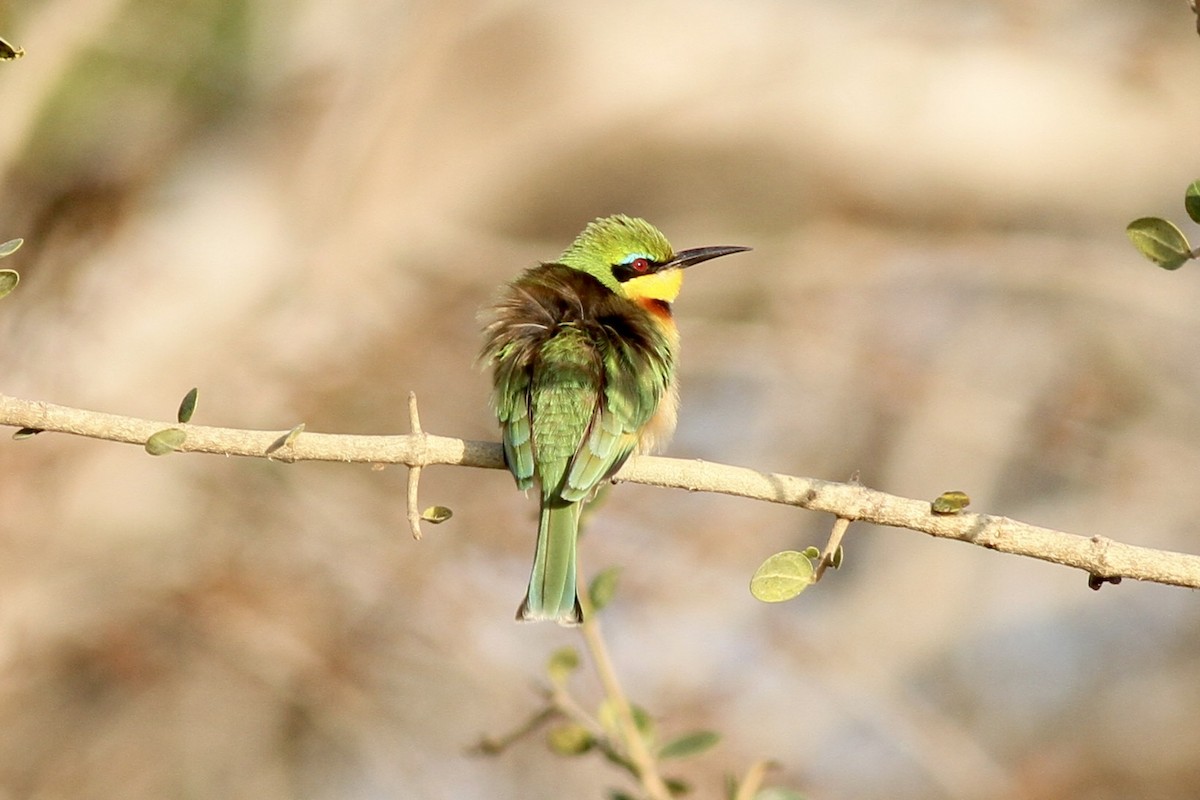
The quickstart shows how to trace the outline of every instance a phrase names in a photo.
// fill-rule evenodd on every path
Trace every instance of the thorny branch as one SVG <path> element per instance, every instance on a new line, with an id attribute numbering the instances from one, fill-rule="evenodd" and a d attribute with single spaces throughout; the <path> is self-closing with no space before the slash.
<path id="1" fill-rule="evenodd" d="M 1026 556 L 1086 571 L 1093 586 L 1125 578 L 1200 589 L 1200 556 L 1135 546 L 1097 536 L 1088 537 L 1020 522 L 1006 517 L 975 513 L 934 515 L 929 502 L 892 495 L 854 483 L 842 483 L 765 472 L 708 462 L 643 456 L 632 458 L 615 477 L 615 481 L 727 494 L 825 512 L 846 520 L 907 529 L 1015 555 Z M 262 458 L 281 432 L 221 428 L 133 418 L 20 399 L 0 394 L 0 425 L 70 434 L 142 446 L 153 433 L 172 427 L 183 429 L 187 437 L 177 450 Z M 495 469 L 504 468 L 500 444 L 415 433 L 408 435 L 341 435 L 306 432 L 293 441 L 289 461 L 334 461 L 370 464 L 403 464 L 412 467 L 448 465 Z"/>
<path id="2" fill-rule="evenodd" d="M 407 486 L 407 515 L 412 535 L 415 540 L 420 540 L 422 536 L 420 525 L 421 515 L 418 499 L 418 490 L 422 464 L 418 463 L 409 467 Z M 424 440 L 425 435 L 420 422 L 417 401 L 415 392 L 409 392 L 408 404 L 411 435 Z"/>

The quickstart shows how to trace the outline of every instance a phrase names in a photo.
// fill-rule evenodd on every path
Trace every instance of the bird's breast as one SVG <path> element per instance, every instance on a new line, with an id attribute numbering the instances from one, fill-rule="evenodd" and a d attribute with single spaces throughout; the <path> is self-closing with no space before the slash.
<path id="1" fill-rule="evenodd" d="M 666 447 L 674 433 L 677 423 L 679 399 L 677 382 L 673 374 L 653 416 L 641 430 L 638 437 L 638 453 L 651 454 L 660 452 Z"/>

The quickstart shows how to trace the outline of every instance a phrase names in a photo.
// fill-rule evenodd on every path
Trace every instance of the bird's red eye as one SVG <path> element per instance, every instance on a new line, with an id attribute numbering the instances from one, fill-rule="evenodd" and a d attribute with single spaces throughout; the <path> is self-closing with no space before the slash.
<path id="1" fill-rule="evenodd" d="M 635 272 L 644 273 L 648 271 L 650 265 L 648 259 L 641 257 L 637 257 L 630 264 L 630 266 Z"/>

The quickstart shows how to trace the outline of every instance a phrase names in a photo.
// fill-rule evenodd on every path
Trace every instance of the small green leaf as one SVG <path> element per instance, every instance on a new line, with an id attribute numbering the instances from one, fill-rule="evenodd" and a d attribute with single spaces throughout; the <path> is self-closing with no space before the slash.
<path id="1" fill-rule="evenodd" d="M 291 446 L 305 429 L 305 423 L 300 423 L 289 431 L 278 438 L 266 449 L 265 455 L 269 456 L 286 446 Z"/>
<path id="2" fill-rule="evenodd" d="M 0 60 L 17 60 L 24 56 L 25 52 L 22 48 L 13 45 L 1 38 L 0 39 Z"/>
<path id="3" fill-rule="evenodd" d="M 813 583 L 814 569 L 812 561 L 805 553 L 793 551 L 784 551 L 775 554 L 766 559 L 753 576 L 750 583 L 751 594 L 757 599 L 763 602 L 781 602 L 793 598 Z"/>
<path id="4" fill-rule="evenodd" d="M 1171 270 L 1178 269 L 1190 258 L 1190 245 L 1182 232 L 1170 221 L 1154 217 L 1145 217 L 1133 221 L 1125 228 L 1129 239 L 1142 255 L 1165 269 Z"/>
<path id="5" fill-rule="evenodd" d="M 547 665 L 547 671 L 550 679 L 554 684 L 561 686 L 565 684 L 571 674 L 578 669 L 580 662 L 578 651 L 574 648 L 569 646 L 565 646 L 554 651 L 549 658 Z"/>
<path id="6" fill-rule="evenodd" d="M 961 513 L 970 503 L 970 497 L 963 491 L 948 491 L 943 493 L 930 503 L 932 513 L 939 515 L 953 515 Z"/>
<path id="7" fill-rule="evenodd" d="M 844 553 L 844 549 L 842 545 L 838 545 L 830 559 L 830 566 L 835 570 L 839 570 L 843 562 Z"/>
<path id="8" fill-rule="evenodd" d="M 186 434 L 183 430 L 172 428 L 159 431 L 149 437 L 145 444 L 145 451 L 151 455 L 158 456 L 170 453 L 178 449 L 186 441 Z"/>
<path id="9" fill-rule="evenodd" d="M 620 567 L 613 566 L 604 569 L 595 575 L 589 585 L 588 594 L 593 610 L 598 612 L 608 605 L 614 597 L 618 582 Z"/>
<path id="10" fill-rule="evenodd" d="M 821 553 L 820 549 L 814 546 L 808 546 L 801 553 L 808 558 L 814 560 L 820 557 Z"/>
<path id="11" fill-rule="evenodd" d="M 663 782 L 669 793 L 673 797 L 679 797 L 690 793 L 692 788 L 689 783 L 682 779 L 671 777 L 664 777 Z"/>
<path id="12" fill-rule="evenodd" d="M 184 396 L 177 413 L 177 422 L 186 424 L 190 421 L 195 411 L 198 395 L 198 388 L 194 387 Z"/>
<path id="13" fill-rule="evenodd" d="M 655 739 L 656 732 L 654 720 L 644 708 L 635 704 L 631 704 L 631 710 L 635 724 L 638 730 L 647 742 L 651 742 Z"/>
<path id="14" fill-rule="evenodd" d="M 12 440 L 21 440 L 29 438 L 43 432 L 43 429 L 32 428 L 28 427 L 23 427 L 16 431 L 12 436 Z"/>
<path id="15" fill-rule="evenodd" d="M 19 282 L 19 275 L 15 270 L 7 269 L 0 269 L 0 299 L 13 291 Z"/>
<path id="16" fill-rule="evenodd" d="M 305 430 L 305 423 L 300 423 L 292 428 L 285 436 L 283 442 L 284 446 L 292 446 L 298 438 L 301 433 Z"/>
<path id="17" fill-rule="evenodd" d="M 448 520 L 453 516 L 453 512 L 450 508 L 443 506 L 432 506 L 425 509 L 421 515 L 421 519 L 432 524 L 440 524 Z"/>
<path id="18" fill-rule="evenodd" d="M 547 744 L 554 753 L 565 756 L 574 756 L 581 755 L 589 751 L 595 745 L 595 740 L 589 731 L 581 725 L 576 723 L 569 723 L 550 729 L 547 734 Z"/>
<path id="19" fill-rule="evenodd" d="M 1185 208 L 1189 217 L 1193 222 L 1200 223 L 1200 180 L 1196 180 L 1191 183 L 1185 192 Z"/>
<path id="20" fill-rule="evenodd" d="M 22 246 L 23 241 L 20 237 L 0 244 L 0 258 L 10 255 Z"/>
<path id="21" fill-rule="evenodd" d="M 667 743 L 659 750 L 658 757 L 663 760 L 675 758 L 682 758 L 696 755 L 716 745 L 720 739 L 720 735 L 712 731 L 697 731 L 677 738 Z"/>

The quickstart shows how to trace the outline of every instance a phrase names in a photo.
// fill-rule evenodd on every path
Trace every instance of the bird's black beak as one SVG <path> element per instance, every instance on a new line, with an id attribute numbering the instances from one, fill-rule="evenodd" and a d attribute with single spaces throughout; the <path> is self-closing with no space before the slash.
<path id="1" fill-rule="evenodd" d="M 676 267 L 683 268 L 726 255 L 752 250 L 750 247 L 738 246 L 710 246 L 684 250 L 677 253 L 670 261 L 663 265 L 664 268 Z"/>

